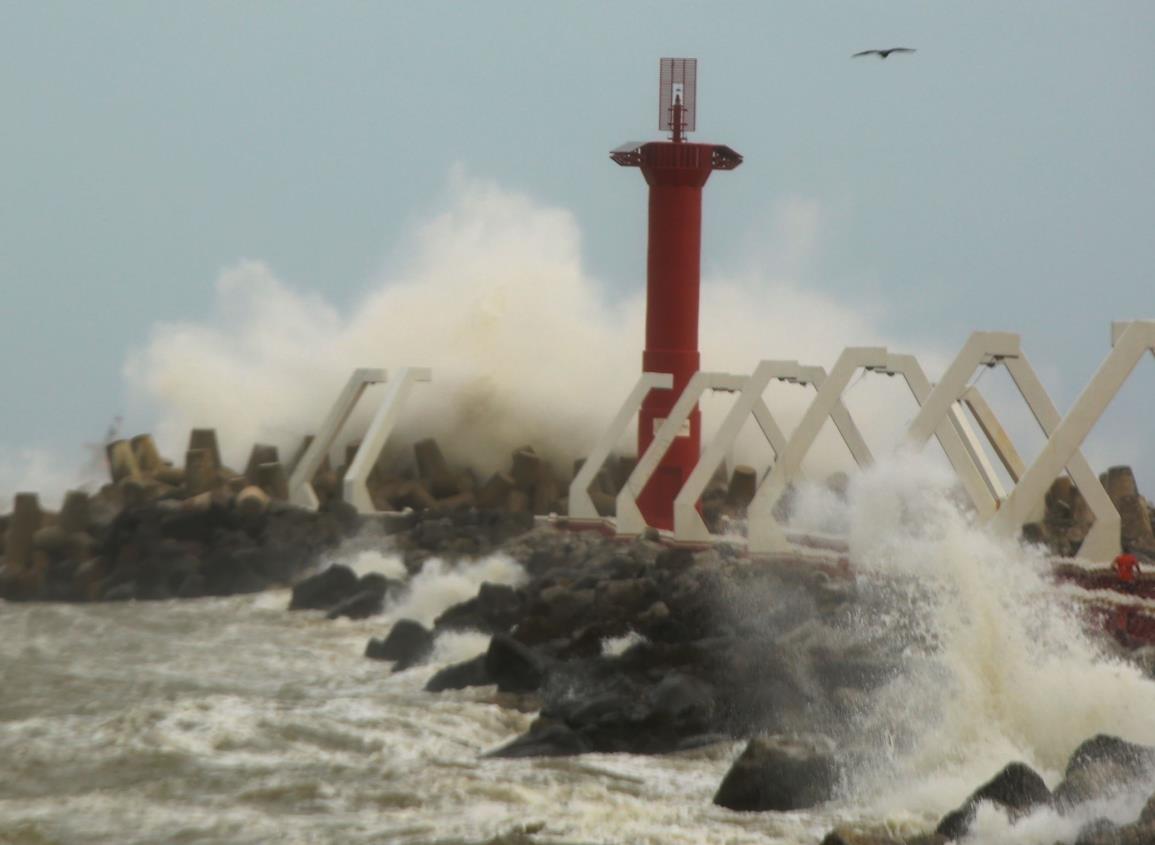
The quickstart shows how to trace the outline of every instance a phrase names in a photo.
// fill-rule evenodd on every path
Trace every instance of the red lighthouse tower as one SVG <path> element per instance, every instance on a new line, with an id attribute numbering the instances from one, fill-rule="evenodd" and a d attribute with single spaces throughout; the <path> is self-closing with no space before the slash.
<path id="1" fill-rule="evenodd" d="M 696 59 L 662 58 L 660 63 L 659 130 L 673 133 L 669 141 L 626 144 L 610 152 L 611 158 L 621 166 L 639 167 L 649 187 L 646 332 L 643 371 L 673 374 L 673 389 L 652 391 L 640 410 L 638 431 L 638 455 L 643 454 L 692 375 L 700 368 L 698 341 L 702 188 L 713 170 L 732 170 L 741 164 L 743 158 L 728 146 L 686 142 L 685 133 L 696 129 Z M 698 459 L 700 451 L 700 412 L 695 406 L 687 429 L 675 440 L 637 502 L 649 526 L 669 529 L 673 527 L 673 501 Z"/>

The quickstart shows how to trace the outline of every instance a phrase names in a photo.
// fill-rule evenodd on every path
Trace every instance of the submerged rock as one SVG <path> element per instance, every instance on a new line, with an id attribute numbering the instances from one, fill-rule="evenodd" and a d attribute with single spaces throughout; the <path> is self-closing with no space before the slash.
<path id="1" fill-rule="evenodd" d="M 935 832 L 951 840 L 958 839 L 965 835 L 973 821 L 980 802 L 988 802 L 1006 810 L 1014 817 L 1025 814 L 1039 807 L 1048 805 L 1053 797 L 1041 777 L 1025 763 L 1015 762 L 1008 765 L 993 778 L 970 795 L 962 806 L 950 813 L 941 820 Z"/>

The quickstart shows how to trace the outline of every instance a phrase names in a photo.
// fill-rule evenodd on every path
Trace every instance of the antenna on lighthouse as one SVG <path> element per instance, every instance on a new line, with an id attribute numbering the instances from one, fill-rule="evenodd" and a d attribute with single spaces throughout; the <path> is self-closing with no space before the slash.
<path id="1" fill-rule="evenodd" d="M 696 92 L 697 58 L 661 58 L 660 63 L 659 86 L 659 130 L 673 132 L 672 141 L 681 142 L 685 132 L 696 131 Z"/>

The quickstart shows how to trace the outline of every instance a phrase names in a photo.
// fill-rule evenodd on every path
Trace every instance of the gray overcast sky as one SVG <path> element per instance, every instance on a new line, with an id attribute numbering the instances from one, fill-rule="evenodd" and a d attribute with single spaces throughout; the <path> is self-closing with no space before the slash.
<path id="1" fill-rule="evenodd" d="M 714 177 L 708 187 L 703 270 L 736 270 L 757 249 L 763 227 L 785 199 L 815 204 L 823 219 L 820 247 L 798 272 L 806 284 L 879 312 L 888 337 L 954 351 L 973 328 L 1017 330 L 1064 411 L 1107 351 L 1110 319 L 1155 316 L 1155 4 L 1148 2 L 670 2 L 298 3 L 0 2 L 0 385 L 0 449 L 69 448 L 98 436 L 125 404 L 122 363 L 158 320 L 208 319 L 217 274 L 243 257 L 263 260 L 285 281 L 347 309 L 364 295 L 408 227 L 439 209 L 453 165 L 572 212 L 581 228 L 585 268 L 612 291 L 635 291 L 644 280 L 644 188 L 639 177 L 611 165 L 605 153 L 622 141 L 655 138 L 657 58 L 699 57 L 699 139 L 729 143 L 747 157 L 740 171 Z M 1150 439 L 1155 377 L 1147 365 L 1105 425 L 1121 437 Z M 849 60 L 855 50 L 899 45 L 918 47 L 915 55 Z"/>

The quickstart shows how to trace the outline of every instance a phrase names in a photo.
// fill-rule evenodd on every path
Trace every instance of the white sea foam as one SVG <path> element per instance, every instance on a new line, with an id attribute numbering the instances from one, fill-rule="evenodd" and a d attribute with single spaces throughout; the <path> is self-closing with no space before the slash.
<path id="1" fill-rule="evenodd" d="M 851 482 L 849 512 L 851 557 L 861 572 L 885 574 L 909 585 L 907 610 L 870 623 L 903 633 L 909 641 L 903 676 L 874 697 L 873 706 L 861 729 L 879 740 L 877 764 L 857 783 L 887 812 L 914 809 L 936 814 L 958 805 L 967 794 L 1013 760 L 1028 763 L 1054 787 L 1073 748 L 1097 733 L 1110 733 L 1134 742 L 1155 745 L 1155 684 L 1133 666 L 1109 657 L 1088 635 L 1068 594 L 1051 585 L 1044 555 L 975 527 L 953 502 L 950 476 L 928 468 L 923 460 L 906 457 L 882 463 Z M 1021 824 L 1006 836 L 1027 835 Z"/>
<path id="2" fill-rule="evenodd" d="M 601 645 L 602 654 L 608 656 L 619 656 L 633 646 L 641 643 L 646 642 L 646 638 L 633 630 L 624 635 L 619 637 L 611 637 L 603 639 Z"/>
<path id="3" fill-rule="evenodd" d="M 403 562 L 398 554 L 369 549 L 358 552 L 340 561 L 351 568 L 359 575 L 374 573 L 379 574 L 391 579 L 400 580 L 405 579 L 408 574 Z"/>
<path id="4" fill-rule="evenodd" d="M 446 609 L 476 596 L 481 585 L 486 582 L 516 586 L 524 582 L 526 575 L 520 565 L 506 555 L 496 554 L 474 561 L 461 561 L 453 565 L 435 557 L 425 562 L 420 572 L 411 579 L 403 592 L 387 604 L 386 616 L 391 619 L 409 618 L 428 626 Z"/>

